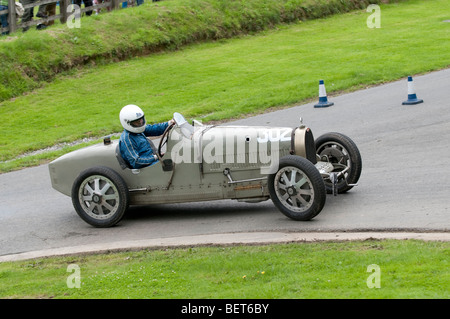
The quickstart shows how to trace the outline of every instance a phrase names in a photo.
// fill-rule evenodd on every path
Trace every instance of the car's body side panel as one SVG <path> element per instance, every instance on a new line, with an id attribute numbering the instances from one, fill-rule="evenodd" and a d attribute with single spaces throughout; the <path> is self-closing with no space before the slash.
<path id="1" fill-rule="evenodd" d="M 84 170 L 96 166 L 107 166 L 118 172 L 122 170 L 115 156 L 115 147 L 117 146 L 114 142 L 109 145 L 97 144 L 63 155 L 49 164 L 49 170 L 51 179 L 52 187 L 62 193 L 70 197 L 72 185 L 76 178 Z"/>

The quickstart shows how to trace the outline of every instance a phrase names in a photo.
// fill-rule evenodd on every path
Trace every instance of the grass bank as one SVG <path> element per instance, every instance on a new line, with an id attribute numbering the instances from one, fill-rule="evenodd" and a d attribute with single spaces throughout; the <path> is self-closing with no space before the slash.
<path id="1" fill-rule="evenodd" d="M 116 253 L 100 255 L 64 257 L 0 263 L 0 298 L 147 298 L 154 299 L 199 298 L 288 299 L 319 298 L 333 299 L 340 298 L 412 298 L 416 299 L 429 298 L 449 299 L 450 274 L 448 268 L 450 250 L 448 243 L 436 242 L 382 240 L 384 241 L 302 243 L 261 246 L 209 247 Z M 79 271 L 79 288 L 75 287 L 74 268 L 68 268 L 72 263 Z M 379 270 L 375 270 L 370 265 L 377 265 Z M 378 279 L 374 276 L 375 271 L 379 274 Z"/>
<path id="2" fill-rule="evenodd" d="M 450 63 L 450 42 L 448 38 L 450 24 L 443 21 L 450 19 L 447 0 L 413 1 L 381 5 L 381 29 L 369 29 L 365 23 L 370 14 L 363 10 L 321 19 L 285 25 L 253 35 L 187 46 L 177 51 L 136 58 L 108 65 L 99 65 L 70 76 L 60 76 L 33 93 L 0 103 L 0 131 L 0 161 L 13 161 L 0 164 L 0 171 L 4 172 L 26 165 L 34 165 L 55 157 L 61 153 L 44 154 L 15 161 L 18 155 L 50 146 L 89 137 L 97 137 L 121 131 L 118 115 L 122 106 L 132 103 L 140 105 L 154 122 L 166 120 L 176 111 L 201 120 L 222 120 L 263 111 L 271 107 L 290 105 L 317 97 L 319 79 L 325 79 L 329 94 L 394 80 L 410 75 L 448 67 Z"/>
<path id="3" fill-rule="evenodd" d="M 355 9 L 366 8 L 369 3 L 380 2 L 375 0 L 239 0 L 166 0 L 156 4 L 149 2 L 142 6 L 89 17 L 82 18 L 80 28 L 68 28 L 65 24 L 56 26 L 44 31 L 31 30 L 23 35 L 20 30 L 10 37 L 0 38 L 0 101 L 28 92 L 53 79 L 58 74 L 69 71 L 81 66 L 111 63 L 138 55 L 146 55 L 150 53 L 176 49 L 186 44 L 207 40 L 215 40 L 263 30 L 280 23 L 285 23 L 307 19 L 313 19 L 337 13 L 347 12 Z"/>

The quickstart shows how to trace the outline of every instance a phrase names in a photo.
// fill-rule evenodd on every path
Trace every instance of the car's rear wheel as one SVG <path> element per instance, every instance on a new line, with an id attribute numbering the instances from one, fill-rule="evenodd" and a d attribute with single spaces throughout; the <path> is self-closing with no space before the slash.
<path id="1" fill-rule="evenodd" d="M 72 200 L 75 210 L 82 219 L 91 225 L 97 227 L 109 227 L 118 223 L 122 218 L 129 205 L 129 197 L 128 188 L 122 177 L 113 170 L 109 168 L 100 166 L 88 169 L 82 172 L 75 181 L 72 188 Z"/>
<path id="2" fill-rule="evenodd" d="M 326 201 L 326 193 L 323 180 L 317 168 L 310 162 L 306 159 L 298 156 L 293 155 L 281 158 L 278 170 L 276 173 L 269 175 L 268 182 L 269 190 L 271 198 L 275 205 L 283 214 L 292 219 L 303 221 L 310 220 L 320 213 Z"/>

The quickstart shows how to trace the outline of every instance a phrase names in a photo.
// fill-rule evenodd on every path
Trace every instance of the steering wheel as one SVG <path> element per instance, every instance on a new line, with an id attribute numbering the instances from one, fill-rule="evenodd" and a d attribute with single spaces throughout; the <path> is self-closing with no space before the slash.
<path id="1" fill-rule="evenodd" d="M 161 151 L 163 146 L 167 143 L 169 135 L 170 130 L 176 125 L 176 123 L 172 123 L 167 127 L 162 135 L 161 140 L 159 144 L 157 154 L 160 159 L 164 156 L 163 155 Z"/>

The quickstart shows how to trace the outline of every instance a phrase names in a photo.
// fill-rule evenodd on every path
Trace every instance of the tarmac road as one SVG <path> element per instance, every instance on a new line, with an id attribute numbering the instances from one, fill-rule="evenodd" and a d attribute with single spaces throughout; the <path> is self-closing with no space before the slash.
<path id="1" fill-rule="evenodd" d="M 319 239 L 323 237 L 342 238 L 356 233 L 372 237 L 376 234 L 400 234 L 433 233 L 449 240 L 450 217 L 450 69 L 414 77 L 416 93 L 425 102 L 417 105 L 401 105 L 407 97 L 407 80 L 403 80 L 339 96 L 327 96 L 335 105 L 328 108 L 318 109 L 313 107 L 314 102 L 233 122 L 241 125 L 298 126 L 300 115 L 317 137 L 326 132 L 336 131 L 350 136 L 359 147 L 363 160 L 363 169 L 359 185 L 346 194 L 335 197 L 328 195 L 324 210 L 310 222 L 295 222 L 282 215 L 270 201 L 255 204 L 239 203 L 232 200 L 132 208 L 117 226 L 106 229 L 96 229 L 82 221 L 75 212 L 70 199 L 51 188 L 47 165 L 0 175 L 0 261 L 70 251 L 95 250 L 157 245 L 209 244 L 224 238 L 224 242 L 250 242 L 252 237 L 259 242 L 269 240 Z"/>

